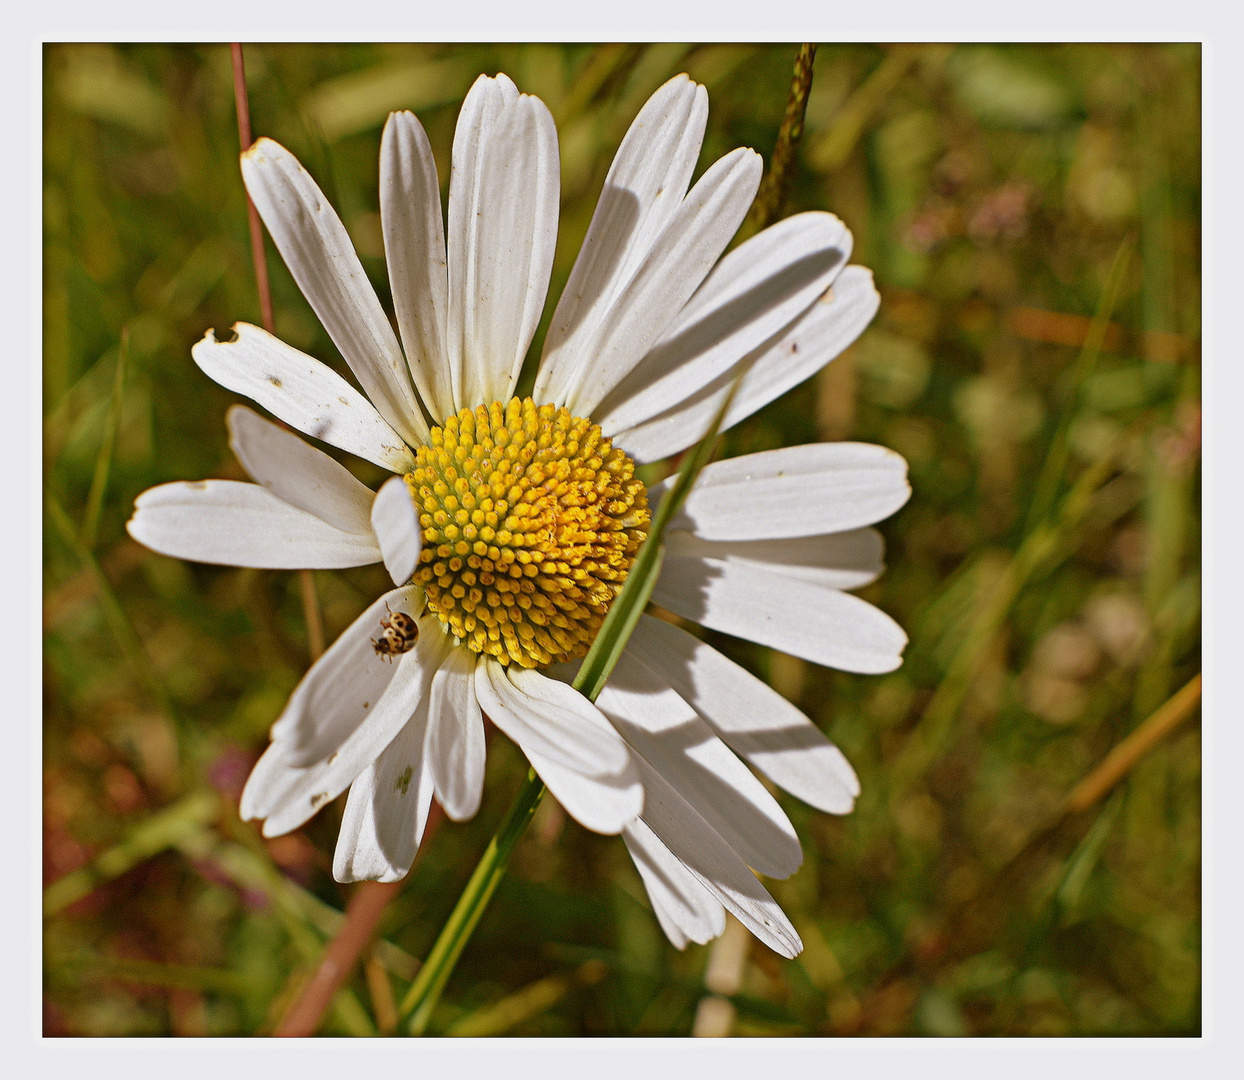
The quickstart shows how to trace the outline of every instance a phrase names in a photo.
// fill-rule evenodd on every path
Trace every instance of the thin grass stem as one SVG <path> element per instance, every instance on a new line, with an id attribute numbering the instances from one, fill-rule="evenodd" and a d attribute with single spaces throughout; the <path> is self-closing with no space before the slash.
<path id="1" fill-rule="evenodd" d="M 1035 488 L 1026 523 L 1026 532 L 1031 533 L 1051 514 L 1066 469 L 1069 451 L 1069 431 L 1083 386 L 1095 368 L 1110 325 L 1110 321 L 1119 300 L 1134 244 L 1132 237 L 1126 237 L 1116 252 L 1100 302 L 1090 324 L 1082 347 L 1072 371 L 1065 404 L 1050 444 Z"/>
<path id="2" fill-rule="evenodd" d="M 453 1037 L 490 1037 L 505 1034 L 519 1024 L 528 1021 L 550 1009 L 577 987 L 595 985 L 609 972 L 606 964 L 598 959 L 589 959 L 573 971 L 553 974 L 528 985 L 492 1004 L 459 1018 L 445 1031 L 445 1035 Z"/>
<path id="3" fill-rule="evenodd" d="M 1097 802 L 1134 768 L 1138 761 L 1173 730 L 1190 717 L 1201 700 L 1203 677 L 1198 673 L 1111 751 L 1101 763 L 1073 789 L 1066 800 L 1065 813 L 1069 814 L 1081 812 Z"/>
<path id="4" fill-rule="evenodd" d="M 45 504 L 49 518 L 64 544 L 93 579 L 105 621 L 135 675 L 170 722 L 174 735 L 185 751 L 193 751 L 201 742 L 195 732 L 184 723 L 162 679 L 110 581 L 93 553 L 86 547 L 65 510 L 53 492 L 45 488 Z M 193 773 L 188 760 L 193 754 L 182 754 L 183 783 L 187 786 Z"/>
<path id="5" fill-rule="evenodd" d="M 364 963 L 364 973 L 379 1035 L 391 1035 L 396 1031 L 398 1020 L 397 1007 L 391 981 L 377 950 L 373 949 Z"/>
<path id="6" fill-rule="evenodd" d="M 124 403 L 123 395 L 129 350 L 129 326 L 121 329 L 116 372 L 112 396 L 104 434 L 97 456 L 80 534 L 84 548 L 93 551 L 97 542 L 99 522 L 109 481 L 116 440 Z"/>
<path id="7" fill-rule="evenodd" d="M 892 799 L 899 796 L 928 769 L 945 746 L 985 652 L 1000 631 L 1022 590 L 1039 574 L 1047 572 L 1071 551 L 1071 539 L 1090 509 L 1093 497 L 1113 472 L 1124 439 L 1121 435 L 1085 470 L 1063 500 L 1053 521 L 1043 522 L 1027 535 L 982 599 L 971 624 L 942 679 L 893 766 L 890 779 Z"/>
<path id="8" fill-rule="evenodd" d="M 319 604 L 313 570 L 304 568 L 298 571 L 300 592 L 307 629 L 308 649 L 310 660 L 314 663 L 325 651 L 325 640 L 323 622 Z"/>
<path id="9" fill-rule="evenodd" d="M 260 217 L 248 193 L 246 197 L 252 257 L 261 312 L 262 325 L 270 334 L 275 332 L 272 298 Z M 303 568 L 299 573 L 299 586 L 308 637 L 308 650 L 312 663 L 323 654 L 325 646 L 323 623 L 312 571 Z M 231 49 L 235 102 L 240 146 L 244 152 L 253 142 L 244 60 L 243 47 L 240 42 L 232 42 Z"/>
<path id="10" fill-rule="evenodd" d="M 274 316 L 261 223 L 257 209 L 247 194 L 249 232 L 263 327 L 270 333 L 274 332 Z M 253 142 L 242 43 L 234 42 L 231 47 L 235 99 L 240 146 L 244 152 Z"/>
<path id="11" fill-rule="evenodd" d="M 889 47 L 884 58 L 838 111 L 831 128 L 809 147 L 810 163 L 820 172 L 831 173 L 841 167 L 849 158 L 875 116 L 888 97 L 898 86 L 911 68 L 921 57 L 922 48 L 908 44 L 897 44 Z"/>
<path id="12" fill-rule="evenodd" d="M 770 161 L 770 167 L 763 180 L 748 215 L 746 227 L 754 232 L 765 228 L 779 217 L 790 183 L 795 149 L 802 139 L 807 104 L 811 89 L 814 63 L 817 46 L 813 43 L 802 43 L 795 61 L 786 109 Z"/>
<path id="13" fill-rule="evenodd" d="M 99 854 L 91 862 L 56 879 L 45 888 L 43 895 L 43 917 L 47 918 L 58 913 L 88 895 L 100 885 L 117 877 L 165 850 L 176 847 L 190 835 L 201 832 L 215 819 L 220 810 L 220 798 L 214 791 L 200 790 L 191 793 L 151 815 L 141 822 L 119 843 Z"/>

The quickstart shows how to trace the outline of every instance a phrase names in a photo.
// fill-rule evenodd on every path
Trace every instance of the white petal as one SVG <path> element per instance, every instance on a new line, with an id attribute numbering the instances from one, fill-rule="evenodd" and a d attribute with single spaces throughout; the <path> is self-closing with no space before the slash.
<path id="1" fill-rule="evenodd" d="M 688 399 L 663 413 L 628 430 L 616 431 L 609 426 L 602 430 L 638 462 L 656 461 L 684 449 L 702 438 L 742 370 L 742 379 L 724 418 L 721 430 L 726 430 L 817 372 L 855 340 L 875 315 L 880 299 L 867 268 L 847 265 L 837 277 L 831 289 L 792 324 L 707 385 L 699 388 L 687 387 Z"/>
<path id="2" fill-rule="evenodd" d="M 376 494 L 371 510 L 370 522 L 381 551 L 385 565 L 395 585 L 401 586 L 410 580 L 418 563 L 421 550 L 422 534 L 415 506 L 404 478 L 394 477 L 384 483 Z"/>
<path id="3" fill-rule="evenodd" d="M 640 759 L 638 764 L 645 791 L 644 822 L 677 859 L 729 910 L 758 938 L 781 955 L 791 959 L 803 949 L 799 936 L 777 904 L 734 850 L 659 774 Z"/>
<path id="4" fill-rule="evenodd" d="M 604 835 L 616 835 L 629 823 L 637 820 L 644 806 L 644 793 L 634 766 L 630 765 L 618 775 L 585 775 L 524 746 L 524 752 L 532 766 L 562 807 L 585 828 Z"/>
<path id="5" fill-rule="evenodd" d="M 755 196 L 762 170 L 760 156 L 753 151 L 741 148 L 716 161 L 689 192 L 625 286 L 603 314 L 600 323 L 580 346 L 591 359 L 580 368 L 576 382 L 570 387 L 565 403 L 574 415 L 591 416 L 599 403 L 621 382 L 656 343 L 709 272 L 740 225 Z"/>
<path id="6" fill-rule="evenodd" d="M 492 80 L 499 91 L 504 102 L 509 103 L 518 99 L 521 95 L 516 85 L 510 77 L 504 73 L 499 72 Z M 484 78 L 483 75 L 478 78 Z"/>
<path id="7" fill-rule="evenodd" d="M 806 536 L 850 530 L 882 520 L 900 508 L 911 495 L 906 463 L 902 456 L 884 447 L 857 442 L 809 443 L 714 462 L 703 469 L 679 513 L 671 520 L 669 528 L 690 531 L 703 538 L 717 540 L 748 540 Z M 659 501 L 672 479 L 653 486 L 648 497 Z"/>
<path id="8" fill-rule="evenodd" d="M 307 512 L 344 531 L 364 535 L 371 531 L 370 510 L 375 495 L 341 464 L 295 435 L 264 419 L 245 406 L 235 405 L 226 414 L 231 446 L 242 465 L 253 478 L 285 502 Z"/>
<path id="9" fill-rule="evenodd" d="M 445 332 L 448 304 L 445 238 L 437 170 L 427 137 L 417 118 L 410 112 L 391 113 L 382 135 L 380 166 L 380 206 L 385 252 L 395 312 L 408 364 L 416 385 L 436 424 L 454 412 L 445 349 Z"/>
<path id="10" fill-rule="evenodd" d="M 135 513 L 126 526 L 133 539 L 162 554 L 204 563 L 275 569 L 328 569 L 366 565 L 378 561 L 381 555 L 373 536 L 348 533 L 280 499 L 262 485 L 222 480 L 171 482 L 143 492 L 135 502 Z"/>
<path id="11" fill-rule="evenodd" d="M 453 144 L 447 234 L 449 309 L 446 338 L 455 409 L 509 399 L 544 304 L 556 241 L 559 189 L 559 169 L 556 127 L 546 107 L 537 98 L 519 94 L 508 79 L 479 77 L 468 94 L 459 117 Z"/>
<path id="12" fill-rule="evenodd" d="M 398 881 L 409 872 L 425 828 L 433 795 L 432 776 L 423 759 L 423 743 L 427 721 L 427 699 L 416 708 L 415 714 L 384 751 L 351 784 L 334 856 L 333 877 L 340 882 L 367 880 Z"/>
<path id="13" fill-rule="evenodd" d="M 636 820 L 623 830 L 623 840 L 639 872 L 655 914 L 666 936 L 681 951 L 690 940 L 702 944 L 722 934 L 725 927 L 725 912 L 723 906 L 703 884 L 661 842 L 642 820 Z"/>
<path id="14" fill-rule="evenodd" d="M 771 540 L 729 541 L 706 540 L 684 531 L 667 532 L 667 557 L 701 559 L 709 569 L 723 561 L 746 564 L 817 585 L 840 590 L 859 588 L 875 580 L 883 571 L 884 540 L 875 529 L 866 528 L 824 535 Z"/>
<path id="15" fill-rule="evenodd" d="M 624 652 L 596 703 L 638 755 L 657 771 L 752 868 L 767 875 L 782 878 L 792 875 L 802 861 L 802 850 L 792 825 L 771 795 L 693 709 L 640 659 Z"/>
<path id="16" fill-rule="evenodd" d="M 469 820 L 478 810 L 482 793 L 486 752 L 484 727 L 474 684 L 477 656 L 463 646 L 452 649 L 434 678 L 431 687 L 426 751 L 438 798 L 449 817 L 456 821 Z"/>
<path id="17" fill-rule="evenodd" d="M 852 246 L 851 235 L 840 220 L 825 212 L 810 212 L 791 216 L 751 238 L 720 261 L 654 347 L 593 413 L 593 418 L 609 431 L 627 430 L 675 406 L 706 386 L 786 327 L 821 296 L 844 267 Z"/>
<path id="18" fill-rule="evenodd" d="M 303 676 L 270 732 L 270 738 L 283 744 L 286 758 L 295 765 L 309 765 L 335 751 L 368 716 L 382 696 L 399 667 L 376 652 L 373 643 L 381 631 L 381 621 L 393 612 L 418 613 L 419 590 L 409 585 L 383 594 L 352 622 Z"/>
<path id="19" fill-rule="evenodd" d="M 242 154 L 242 171 L 246 187 L 295 281 L 381 416 L 409 443 L 426 441 L 427 432 L 397 339 L 360 262 L 343 224 L 314 181 L 289 151 L 270 139 L 262 138 Z"/>
<path id="20" fill-rule="evenodd" d="M 532 670 L 514 671 L 486 658 L 477 665 L 475 684 L 480 705 L 497 727 L 518 744 L 546 785 L 571 816 L 588 828 L 604 834 L 616 834 L 643 809 L 643 791 L 636 772 L 633 756 L 619 735 L 594 705 L 571 687 Z"/>
<path id="21" fill-rule="evenodd" d="M 260 328 L 244 323 L 235 323 L 236 340 L 219 342 L 210 330 L 192 349 L 193 360 L 214 382 L 254 400 L 282 420 L 306 434 L 401 474 L 410 471 L 415 460 L 405 443 L 358 391 L 324 364 L 286 344 Z"/>
<path id="22" fill-rule="evenodd" d="M 908 638 L 896 622 L 877 608 L 855 596 L 744 563 L 724 561 L 712 566 L 696 558 L 674 558 L 667 556 L 651 599 L 670 610 L 702 625 L 796 655 L 816 663 L 846 671 L 873 674 L 897 669 Z"/>
<path id="23" fill-rule="evenodd" d="M 369 764 L 373 762 L 413 716 L 446 652 L 445 637 L 434 618 L 420 619 L 421 635 L 416 648 L 400 657 L 392 675 L 378 700 L 363 699 L 360 687 L 365 680 L 351 671 L 349 675 L 321 688 L 320 697 L 338 698 L 336 732 L 342 732 L 347 725 L 339 721 L 348 715 L 365 714 L 335 750 L 326 757 L 308 762 L 306 747 L 299 747 L 274 729 L 274 741 L 257 764 L 244 790 L 241 812 L 245 818 L 265 817 L 264 836 L 275 836 L 296 828 L 353 782 Z M 373 607 L 370 612 L 378 629 L 379 617 Z"/>
<path id="24" fill-rule="evenodd" d="M 755 676 L 687 632 L 664 621 L 642 615 L 626 648 L 658 674 L 693 707 L 734 751 L 784 789 L 814 807 L 830 813 L 848 814 L 860 789 L 858 779 L 846 758 L 800 710 Z"/>
<path id="25" fill-rule="evenodd" d="M 594 357 L 585 342 L 682 202 L 700 152 L 708 111 L 707 91 L 683 74 L 670 79 L 651 96 L 631 125 L 611 165 L 584 240 L 550 323 L 534 393 L 537 402 L 562 402 Z"/>
<path id="26" fill-rule="evenodd" d="M 488 658 L 477 666 L 475 679 L 479 704 L 495 725 L 526 752 L 533 751 L 567 768 L 592 776 L 618 775 L 627 769 L 631 756 L 625 743 L 596 707 L 572 687 L 531 670 L 504 666 Z"/>

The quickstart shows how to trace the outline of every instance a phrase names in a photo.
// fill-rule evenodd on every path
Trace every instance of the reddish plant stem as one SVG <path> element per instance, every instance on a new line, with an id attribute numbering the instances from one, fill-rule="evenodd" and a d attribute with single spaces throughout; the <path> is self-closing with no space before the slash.
<path id="1" fill-rule="evenodd" d="M 337 990 L 350 975 L 362 952 L 372 939 L 377 924 L 388 903 L 405 882 L 387 883 L 365 881 L 355 889 L 347 906 L 344 920 L 337 934 L 329 944 L 315 974 L 283 1018 L 274 1033 L 277 1037 L 299 1037 L 313 1035 L 328 1009 Z M 247 193 L 249 232 L 263 327 L 270 333 L 274 332 L 273 308 L 260 218 L 253 202 Z M 253 143 L 242 44 L 231 42 L 231 52 L 239 142 L 244 153 Z M 300 583 L 312 662 L 322 654 L 324 647 L 322 624 L 311 571 L 300 570 Z M 434 804 L 425 829 L 424 842 L 431 836 L 441 819 L 440 805 Z"/>
<path id="2" fill-rule="evenodd" d="M 260 218 L 253 202 L 247 193 L 248 220 L 252 254 L 263 328 L 270 333 L 274 333 L 274 315 Z M 244 153 L 253 143 L 242 43 L 231 43 L 231 50 L 236 112 L 240 146 Z M 313 663 L 324 651 L 323 629 L 313 577 L 310 570 L 302 568 L 299 572 L 300 589 L 308 631 L 308 650 Z"/>
<path id="3" fill-rule="evenodd" d="M 298 571 L 301 597 L 303 605 L 308 637 L 308 652 L 313 663 L 323 654 L 325 647 L 323 621 L 318 602 L 314 577 L 312 570 L 304 568 Z"/>
<path id="4" fill-rule="evenodd" d="M 247 194 L 248 219 L 252 252 L 261 312 L 262 326 L 270 333 L 274 332 L 274 322 L 272 302 L 260 219 L 256 208 Z M 236 109 L 240 144 L 243 151 L 249 149 L 253 142 L 249 111 L 242 43 L 231 43 L 231 49 Z"/>
<path id="5" fill-rule="evenodd" d="M 372 942 L 377 924 L 388 904 L 405 884 L 404 880 L 391 883 L 364 881 L 356 887 L 347 905 L 344 920 L 325 952 L 314 974 L 298 998 L 283 1016 L 274 1033 L 275 1037 L 307 1037 L 315 1034 L 337 991 L 351 975 L 360 957 Z M 426 845 L 444 817 L 439 804 L 433 803 L 419 850 Z"/>

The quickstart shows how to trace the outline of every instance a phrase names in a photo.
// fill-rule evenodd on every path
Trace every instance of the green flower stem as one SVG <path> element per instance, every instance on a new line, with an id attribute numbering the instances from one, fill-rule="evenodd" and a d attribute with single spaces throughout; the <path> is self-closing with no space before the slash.
<path id="1" fill-rule="evenodd" d="M 489 844 L 426 961 L 403 999 L 400 1014 L 409 1016 L 408 1032 L 412 1035 L 423 1035 L 432 1013 L 458 960 L 504 873 L 513 850 L 534 814 L 546 790 L 534 770 L 529 770 L 526 780 L 501 825 Z"/>
<path id="2" fill-rule="evenodd" d="M 547 789 L 533 770 L 529 770 L 526 780 L 476 868 L 424 964 L 401 1003 L 401 1018 L 409 1017 L 407 1028 L 409 1035 L 422 1035 L 460 956 L 506 870 L 512 852 Z M 641 546 L 623 588 L 611 606 L 572 685 L 594 703 L 612 671 L 653 590 L 661 568 L 664 530 L 682 505 L 703 466 L 711 459 L 718 432 L 744 375 L 742 370 L 722 403 L 704 438 L 686 455 L 678 473 L 653 516 L 648 538 Z"/>

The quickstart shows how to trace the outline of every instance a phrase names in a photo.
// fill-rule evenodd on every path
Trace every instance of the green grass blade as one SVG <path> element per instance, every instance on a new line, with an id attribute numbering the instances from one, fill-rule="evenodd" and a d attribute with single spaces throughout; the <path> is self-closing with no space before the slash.
<path id="1" fill-rule="evenodd" d="M 1081 389 L 1096 367 L 1111 319 L 1121 294 L 1133 246 L 1133 240 L 1129 235 L 1120 245 L 1113 260 L 1101 298 L 1076 361 L 1066 403 L 1048 449 L 1029 509 L 1025 532 L 1030 535 L 1052 512 L 1066 468 L 1069 451 L 1069 433 Z"/>
<path id="2" fill-rule="evenodd" d="M 121 842 L 97 856 L 92 862 L 57 879 L 47 886 L 43 895 L 43 913 L 45 918 L 55 914 L 91 893 L 99 885 L 117 877 L 143 862 L 168 849 L 177 846 L 189 836 L 206 828 L 219 813 L 220 799 L 214 791 L 198 790 L 146 818 Z"/>
<path id="3" fill-rule="evenodd" d="M 124 387 L 129 351 L 129 330 L 127 326 L 121 331 L 117 365 L 114 380 L 113 394 L 103 436 L 96 460 L 80 534 L 82 543 L 87 550 L 93 550 L 97 541 L 99 521 L 110 475 L 116 440 L 124 403 Z"/>
<path id="4" fill-rule="evenodd" d="M 45 487 L 45 506 L 50 520 L 61 540 L 83 568 L 89 571 L 95 581 L 97 594 L 105 621 L 134 674 L 169 720 L 178 741 L 185 750 L 182 762 L 183 778 L 189 786 L 193 778 L 192 756 L 202 745 L 202 735 L 185 724 L 144 644 L 97 558 L 83 542 L 64 508 L 51 490 Z"/>

